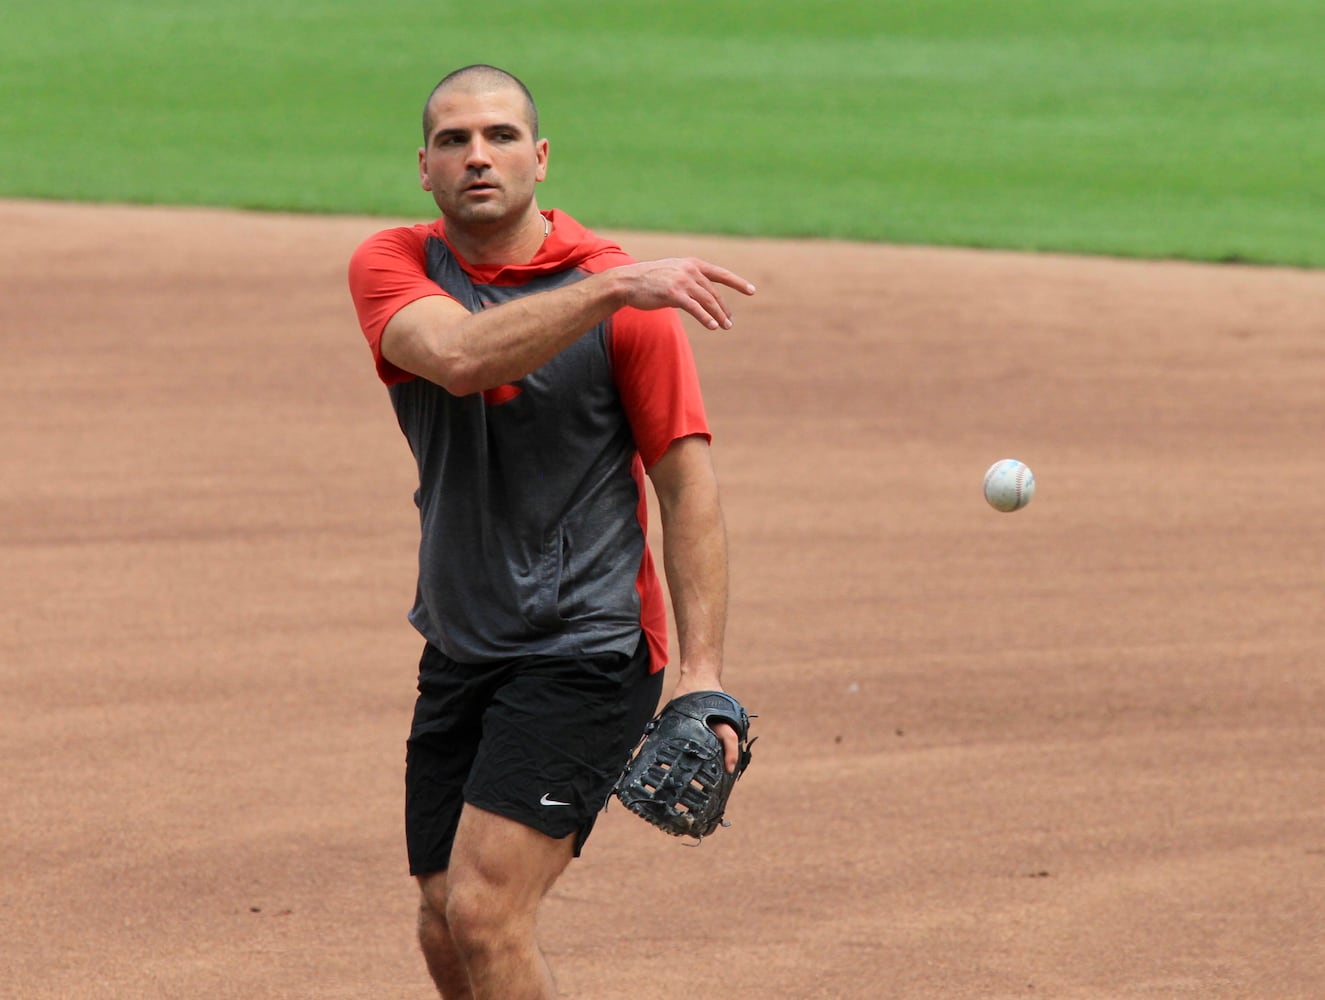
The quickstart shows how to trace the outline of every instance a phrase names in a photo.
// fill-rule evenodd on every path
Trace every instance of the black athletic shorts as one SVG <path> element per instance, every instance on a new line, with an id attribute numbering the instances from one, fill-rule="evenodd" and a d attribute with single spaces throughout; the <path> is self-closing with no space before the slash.
<path id="1" fill-rule="evenodd" d="M 642 635 L 636 653 L 577 658 L 527 657 L 496 664 L 458 664 L 428 644 L 419 663 L 419 688 L 406 757 L 406 837 L 411 875 L 421 875 L 446 869 L 464 802 L 517 821 L 557 839 L 574 834 L 577 857 L 629 755 L 659 704 L 664 672 L 649 673 L 649 647 Z"/>

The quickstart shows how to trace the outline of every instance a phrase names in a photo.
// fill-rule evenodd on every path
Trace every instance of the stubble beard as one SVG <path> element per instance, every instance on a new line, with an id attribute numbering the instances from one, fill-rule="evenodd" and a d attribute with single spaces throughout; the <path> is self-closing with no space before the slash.
<path id="1" fill-rule="evenodd" d="M 501 232 L 505 228 L 518 226 L 529 201 L 525 200 L 518 205 L 512 202 L 505 188 L 500 188 L 490 196 L 479 199 L 469 199 L 462 192 L 449 206 L 442 206 L 443 213 L 450 223 L 473 232 L 488 235 Z"/>

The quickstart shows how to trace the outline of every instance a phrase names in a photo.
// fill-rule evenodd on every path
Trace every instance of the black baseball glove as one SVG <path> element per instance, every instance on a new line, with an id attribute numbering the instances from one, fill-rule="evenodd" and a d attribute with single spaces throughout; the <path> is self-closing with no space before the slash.
<path id="1" fill-rule="evenodd" d="M 750 763 L 749 715 L 736 699 L 721 691 L 704 691 L 683 695 L 670 701 L 650 723 L 613 791 L 627 808 L 669 834 L 703 839 L 721 825 L 727 802 L 735 783 Z M 723 744 L 711 727 L 716 722 L 728 722 L 738 734 L 740 749 L 735 771 L 726 772 Z"/>

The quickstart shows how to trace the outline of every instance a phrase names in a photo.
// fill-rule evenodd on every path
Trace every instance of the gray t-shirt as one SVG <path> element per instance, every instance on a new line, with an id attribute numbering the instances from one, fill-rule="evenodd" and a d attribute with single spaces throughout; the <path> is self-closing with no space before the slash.
<path id="1" fill-rule="evenodd" d="M 421 522 L 418 589 L 410 620 L 428 641 L 458 662 L 482 662 L 524 655 L 588 655 L 636 650 L 641 626 L 640 596 L 636 586 L 646 539 L 637 515 L 641 499 L 631 468 L 637 450 L 613 378 L 606 323 L 601 323 L 519 383 L 459 398 L 421 377 L 389 388 L 397 417 L 419 466 L 420 486 L 416 496 Z M 427 241 L 427 272 L 435 283 L 471 311 L 580 280 L 585 276 L 578 268 L 542 275 L 519 285 L 475 285 L 441 239 Z"/>

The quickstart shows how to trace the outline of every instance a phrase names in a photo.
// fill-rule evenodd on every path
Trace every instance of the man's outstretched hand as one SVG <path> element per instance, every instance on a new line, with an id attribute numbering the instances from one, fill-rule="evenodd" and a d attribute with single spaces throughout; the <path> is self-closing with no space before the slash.
<path id="1" fill-rule="evenodd" d="M 638 263 L 615 269 L 619 278 L 624 279 L 624 304 L 640 309 L 647 310 L 675 307 L 687 312 L 710 330 L 729 329 L 733 326 L 732 313 L 720 293 L 719 286 L 725 286 L 748 296 L 755 294 L 755 286 L 744 278 L 725 268 L 698 258 L 669 258 Z"/>

